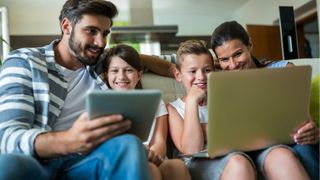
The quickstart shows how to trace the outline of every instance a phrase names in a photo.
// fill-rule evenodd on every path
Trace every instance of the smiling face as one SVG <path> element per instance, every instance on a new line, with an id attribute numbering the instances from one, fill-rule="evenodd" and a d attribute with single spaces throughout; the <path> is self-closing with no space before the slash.
<path id="1" fill-rule="evenodd" d="M 202 54 L 198 55 L 194 54 L 186 54 L 188 55 L 183 55 L 183 60 L 181 61 L 181 65 L 180 70 L 176 70 L 175 76 L 177 80 L 177 81 L 182 82 L 182 83 L 188 92 L 192 87 L 196 87 L 205 90 L 207 89 L 207 75 L 211 72 L 213 71 L 213 62 L 211 57 L 207 54 Z"/>
<path id="2" fill-rule="evenodd" d="M 108 17 L 96 15 L 83 15 L 81 19 L 72 27 L 70 37 L 68 42 L 70 49 L 72 55 L 80 62 L 85 65 L 95 65 L 98 59 L 106 45 L 106 36 L 110 33 L 111 21 Z"/>
<path id="3" fill-rule="evenodd" d="M 107 70 L 107 78 L 109 85 L 112 89 L 119 90 L 125 90 L 134 89 L 137 85 L 142 76 L 143 71 L 138 71 L 127 63 L 127 62 L 117 56 L 114 56 L 110 58 L 110 63 Z"/>
<path id="4" fill-rule="evenodd" d="M 237 39 L 232 39 L 234 40 L 225 41 L 222 45 L 218 46 L 215 48 L 215 52 L 219 62 L 219 64 L 222 70 L 235 70 L 248 69 L 256 66 L 255 65 L 251 56 L 251 50 L 252 46 L 251 43 L 247 46 Z"/>

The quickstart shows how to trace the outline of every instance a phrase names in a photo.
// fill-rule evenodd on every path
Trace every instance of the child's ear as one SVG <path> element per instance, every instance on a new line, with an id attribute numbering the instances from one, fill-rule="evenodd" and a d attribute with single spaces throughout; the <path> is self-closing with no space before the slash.
<path id="1" fill-rule="evenodd" d="M 143 75 L 143 71 L 139 71 L 138 74 L 138 80 L 142 80 L 141 79 Z"/>
<path id="2" fill-rule="evenodd" d="M 182 80 L 181 76 L 181 72 L 175 67 L 173 70 L 173 72 L 175 79 L 179 82 L 183 81 Z"/>

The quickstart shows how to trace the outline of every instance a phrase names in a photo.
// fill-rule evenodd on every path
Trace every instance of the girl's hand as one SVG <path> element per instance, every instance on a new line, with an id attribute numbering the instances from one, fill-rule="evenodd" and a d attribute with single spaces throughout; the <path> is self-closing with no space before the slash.
<path id="1" fill-rule="evenodd" d="M 162 156 L 156 153 L 156 151 L 153 151 L 149 149 L 148 152 L 148 160 L 158 166 L 164 161 L 164 157 L 163 159 Z"/>

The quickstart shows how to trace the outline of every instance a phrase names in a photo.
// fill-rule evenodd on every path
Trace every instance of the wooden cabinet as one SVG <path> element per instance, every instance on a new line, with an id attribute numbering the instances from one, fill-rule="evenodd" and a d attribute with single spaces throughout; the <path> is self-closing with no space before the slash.
<path id="1" fill-rule="evenodd" d="M 259 25 L 247 25 L 247 30 L 251 39 L 253 43 L 253 54 L 257 59 L 262 60 L 269 59 L 274 60 L 278 60 L 282 59 L 281 49 L 280 34 L 280 30 L 279 26 Z"/>

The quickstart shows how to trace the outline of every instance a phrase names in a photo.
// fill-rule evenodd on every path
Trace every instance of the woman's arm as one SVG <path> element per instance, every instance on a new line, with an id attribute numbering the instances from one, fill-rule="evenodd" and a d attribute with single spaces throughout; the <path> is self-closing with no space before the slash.
<path id="1" fill-rule="evenodd" d="M 319 129 L 311 118 L 311 115 L 306 121 L 307 123 L 300 127 L 294 135 L 293 137 L 294 141 L 298 144 L 304 145 L 305 144 L 318 144 L 319 142 Z M 288 63 L 286 67 L 293 67 L 296 66 L 292 63 Z"/>

